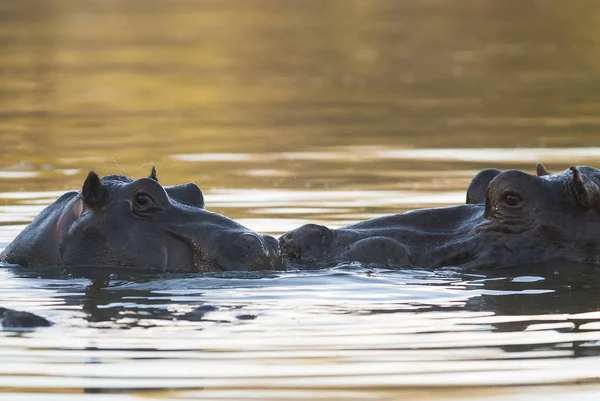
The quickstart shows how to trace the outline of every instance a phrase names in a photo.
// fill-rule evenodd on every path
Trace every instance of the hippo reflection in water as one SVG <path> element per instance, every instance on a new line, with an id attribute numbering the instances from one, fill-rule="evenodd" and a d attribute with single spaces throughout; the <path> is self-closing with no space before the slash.
<path id="1" fill-rule="evenodd" d="M 58 266 L 95 266 L 118 267 L 142 270 L 189 272 L 217 270 L 240 270 L 281 269 L 277 239 L 261 235 L 224 216 L 205 210 L 203 195 L 199 187 L 192 183 L 176 186 L 164 187 L 158 183 L 154 167 L 150 177 L 136 180 L 120 175 L 111 175 L 100 178 L 95 172 L 90 172 L 81 191 L 66 193 L 40 213 L 15 239 L 0 255 L 0 262 L 31 268 Z"/>
<path id="2" fill-rule="evenodd" d="M 320 225 L 308 224 L 287 233 L 280 238 L 280 247 L 285 263 L 301 267 L 316 267 L 354 261 L 396 267 L 416 266 L 426 268 L 453 266 L 468 268 L 493 268 L 535 263 L 555 259 L 564 259 L 576 262 L 600 264 L 600 170 L 585 166 L 571 168 L 556 174 L 549 174 L 542 165 L 538 165 L 537 177 L 518 170 L 501 171 L 493 169 L 482 170 L 473 180 L 467 192 L 467 204 L 451 207 L 417 210 L 401 214 L 377 218 L 334 230 Z"/>

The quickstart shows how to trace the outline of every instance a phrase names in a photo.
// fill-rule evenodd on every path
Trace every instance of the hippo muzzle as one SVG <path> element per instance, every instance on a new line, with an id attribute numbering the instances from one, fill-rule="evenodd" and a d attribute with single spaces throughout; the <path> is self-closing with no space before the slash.
<path id="1" fill-rule="evenodd" d="M 258 234 L 242 226 L 210 231 L 202 227 L 196 227 L 192 227 L 192 232 L 187 235 L 179 227 L 177 231 L 170 231 L 171 235 L 188 245 L 191 255 L 192 271 L 234 271 L 257 270 L 283 270 L 283 265 L 279 253 L 277 240 L 271 236 Z"/>

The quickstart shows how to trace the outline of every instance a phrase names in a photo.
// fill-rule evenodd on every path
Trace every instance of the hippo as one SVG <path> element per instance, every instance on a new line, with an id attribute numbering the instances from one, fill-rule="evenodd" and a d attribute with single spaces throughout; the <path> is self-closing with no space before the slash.
<path id="1" fill-rule="evenodd" d="M 19 329 L 29 329 L 39 327 L 48 327 L 54 324 L 45 318 L 29 312 L 21 311 L 0 307 L 0 317 L 2 326 L 4 330 Z"/>
<path id="2" fill-rule="evenodd" d="M 315 268 L 350 262 L 396 267 L 489 269 L 532 264 L 552 260 L 564 260 L 600 265 L 600 170 L 587 166 L 573 166 L 557 174 L 551 174 L 540 163 L 535 176 L 519 170 L 502 171 L 495 169 L 486 169 L 477 174 L 468 188 L 466 203 L 456 206 L 416 210 L 372 219 L 337 229 L 330 229 L 322 225 L 308 224 L 286 233 L 279 238 L 280 248 L 284 262 L 289 266 L 304 268 L 309 267 Z"/>
<path id="3" fill-rule="evenodd" d="M 0 264 L 19 265 L 26 268 L 63 267 L 87 267 L 126 268 L 136 271 L 187 272 L 240 270 L 282 270 L 277 240 L 271 236 L 261 235 L 222 215 L 205 210 L 203 191 L 194 183 L 163 187 L 158 181 L 154 166 L 149 177 L 135 180 L 123 175 L 110 175 L 100 178 L 94 170 L 89 173 L 80 191 L 67 192 L 46 208 L 16 237 L 0 255 Z"/>

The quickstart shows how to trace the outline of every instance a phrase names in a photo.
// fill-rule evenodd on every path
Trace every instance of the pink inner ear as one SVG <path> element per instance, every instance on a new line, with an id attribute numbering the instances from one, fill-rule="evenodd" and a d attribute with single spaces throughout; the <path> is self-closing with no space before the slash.
<path id="1" fill-rule="evenodd" d="M 90 209 L 86 203 L 81 199 L 77 199 L 69 208 L 65 208 L 57 219 L 54 225 L 54 238 L 58 244 L 69 229 L 73 223 L 80 219 L 83 214 Z"/>
<path id="2" fill-rule="evenodd" d="M 86 211 L 89 209 L 85 203 L 82 199 L 78 199 L 73 205 L 70 210 L 72 214 L 72 215 L 75 219 L 79 219 L 84 211 Z"/>

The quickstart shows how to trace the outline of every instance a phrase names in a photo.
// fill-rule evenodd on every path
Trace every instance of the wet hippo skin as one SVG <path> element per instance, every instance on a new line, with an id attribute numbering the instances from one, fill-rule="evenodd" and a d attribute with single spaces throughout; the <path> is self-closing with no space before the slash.
<path id="1" fill-rule="evenodd" d="M 282 269 L 277 240 L 273 237 L 261 235 L 224 216 L 205 209 L 202 190 L 194 183 L 164 187 L 158 182 L 154 167 L 149 177 L 136 180 L 120 175 L 111 175 L 100 178 L 95 172 L 89 172 L 81 191 L 66 193 L 40 213 L 8 246 L 0 256 L 0 263 L 19 265 L 26 268 L 64 267 L 68 266 L 122 268 L 145 271 L 188 272 L 231 270 L 275 270 Z"/>
<path id="2" fill-rule="evenodd" d="M 2 327 L 6 329 L 19 328 L 24 328 L 47 327 L 52 325 L 52 323 L 46 319 L 32 313 L 14 310 L 0 307 L 0 319 L 2 319 Z"/>
<path id="3" fill-rule="evenodd" d="M 540 164 L 535 175 L 516 170 L 501 171 L 494 169 L 483 170 L 473 180 L 467 191 L 467 204 L 450 207 L 417 210 L 373 219 L 337 229 L 330 229 L 322 225 L 308 224 L 286 233 L 279 239 L 282 256 L 287 266 L 306 268 L 329 266 L 341 263 L 356 262 L 394 267 L 409 267 L 438 268 L 452 266 L 477 269 L 494 268 L 535 263 L 556 259 L 600 265 L 600 170 L 586 166 L 573 166 L 557 174 L 551 174 Z"/>

